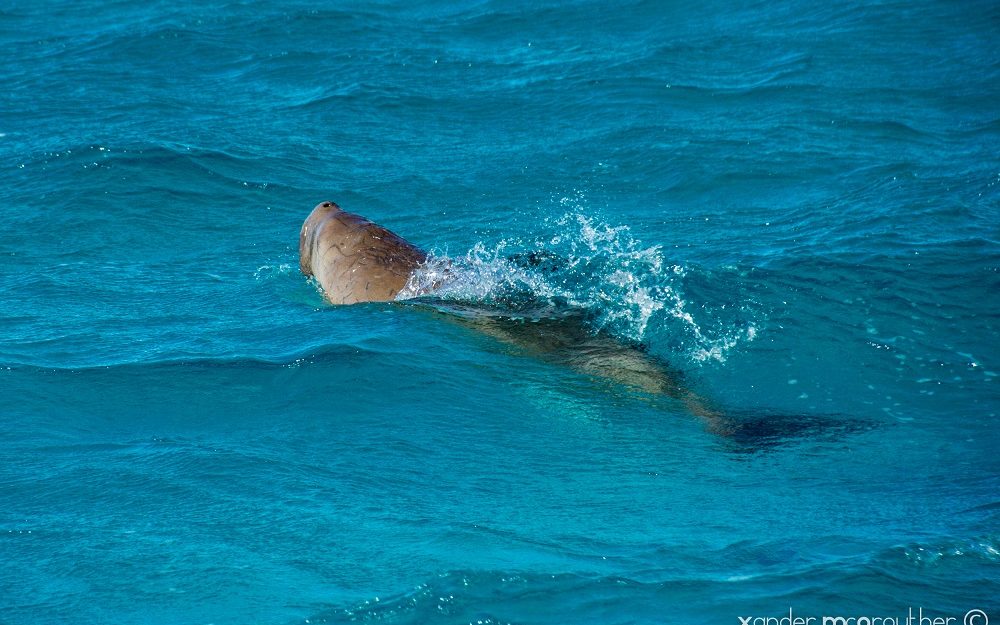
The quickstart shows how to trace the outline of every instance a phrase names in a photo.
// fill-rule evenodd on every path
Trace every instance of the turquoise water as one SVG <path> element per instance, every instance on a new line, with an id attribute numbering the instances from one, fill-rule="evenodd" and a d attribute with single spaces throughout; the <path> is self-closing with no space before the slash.
<path id="1" fill-rule="evenodd" d="M 959 620 L 973 608 L 1000 622 L 1000 149 L 1000 9 L 995 2 L 753 3 L 515 3 L 490 0 L 409 4 L 379 0 L 322 7 L 307 2 L 0 2 L 0 169 L 0 623 L 732 623 L 743 617 L 907 617 L 909 610 Z M 511 291 L 584 312 L 589 326 L 658 358 L 693 393 L 725 413 L 738 434 L 721 437 L 679 401 L 586 374 L 502 342 L 416 302 L 331 307 L 298 271 L 297 231 L 311 208 L 325 199 L 367 216 L 463 269 L 464 281 L 444 297 L 485 308 L 508 304 Z M 531 251 L 559 260 L 555 268 L 513 266 L 507 259 Z"/>

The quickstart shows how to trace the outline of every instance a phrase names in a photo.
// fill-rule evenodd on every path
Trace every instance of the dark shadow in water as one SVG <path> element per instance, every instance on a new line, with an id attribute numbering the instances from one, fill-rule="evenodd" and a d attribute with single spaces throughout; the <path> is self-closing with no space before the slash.
<path id="1" fill-rule="evenodd" d="M 764 412 L 728 410 L 719 420 L 725 429 L 715 432 L 722 436 L 726 447 L 732 452 L 749 454 L 777 449 L 785 445 L 803 441 L 818 442 L 834 442 L 856 434 L 867 432 L 879 427 L 880 422 L 833 414 L 820 415 L 762 413 Z"/>

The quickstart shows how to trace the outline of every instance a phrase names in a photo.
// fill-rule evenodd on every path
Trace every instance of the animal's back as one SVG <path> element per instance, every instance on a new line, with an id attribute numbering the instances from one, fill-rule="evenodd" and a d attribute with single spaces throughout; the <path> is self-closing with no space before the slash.
<path id="1" fill-rule="evenodd" d="M 330 303 L 347 304 L 371 301 L 391 301 L 406 284 L 414 269 L 426 260 L 426 254 L 420 249 L 388 230 L 358 215 L 344 211 L 333 202 L 325 202 L 318 205 L 304 222 L 300 235 L 300 266 L 303 273 L 316 277 Z"/>

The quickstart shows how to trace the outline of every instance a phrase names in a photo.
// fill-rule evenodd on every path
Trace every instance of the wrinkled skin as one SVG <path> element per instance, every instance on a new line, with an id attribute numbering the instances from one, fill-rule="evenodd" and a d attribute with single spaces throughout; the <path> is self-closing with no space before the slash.
<path id="1" fill-rule="evenodd" d="M 426 260 L 426 253 L 388 230 L 358 215 L 343 211 L 336 203 L 324 202 L 315 207 L 304 223 L 300 233 L 300 269 L 305 275 L 315 277 L 322 288 L 325 296 L 332 304 L 339 304 L 393 300 L 406 283 L 415 268 Z"/>

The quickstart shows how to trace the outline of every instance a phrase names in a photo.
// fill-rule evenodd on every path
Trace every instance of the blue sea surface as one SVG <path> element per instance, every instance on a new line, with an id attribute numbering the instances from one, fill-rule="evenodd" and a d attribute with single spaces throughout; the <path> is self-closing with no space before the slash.
<path id="1" fill-rule="evenodd" d="M 177 624 L 300 623 L 739 624 L 742 618 L 850 616 L 849 625 L 922 625 L 919 615 L 975 625 L 1000 622 L 1000 9 L 995 0 L 721 2 L 511 2 L 506 0 L 313 2 L 52 0 L 34 3 L 0 0 L 0 599 L 0 623 Z M 585 312 L 588 330 L 641 349 L 732 426 L 720 432 L 683 402 L 537 356 L 414 300 L 332 307 L 298 268 L 298 229 L 313 206 L 327 199 L 367 216 L 461 270 L 461 286 L 442 296 L 488 309 L 518 294 Z M 526 253 L 559 260 L 555 269 L 511 264 Z"/>

